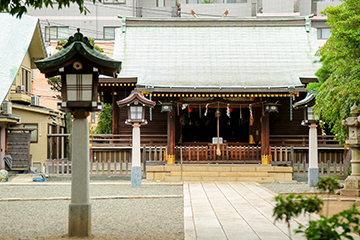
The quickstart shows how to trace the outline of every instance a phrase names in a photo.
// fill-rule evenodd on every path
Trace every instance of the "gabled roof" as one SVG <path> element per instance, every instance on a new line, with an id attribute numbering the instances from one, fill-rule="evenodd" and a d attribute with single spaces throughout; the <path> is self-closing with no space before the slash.
<path id="1" fill-rule="evenodd" d="M 43 58 L 46 56 L 44 47 L 41 36 L 39 23 L 37 18 L 26 15 L 23 15 L 21 20 L 6 13 L 0 13 L 0 84 L 0 105 L 1 105 L 8 93 L 25 57 L 28 49 L 32 58 L 32 67 L 34 67 L 33 62 L 37 58 Z"/>
<path id="2" fill-rule="evenodd" d="M 142 90 L 147 88 L 151 91 L 171 89 L 195 90 L 200 91 L 201 89 L 221 91 L 228 89 L 275 89 L 304 88 L 298 77 L 314 77 L 316 71 L 320 66 L 318 58 L 314 56 L 318 48 L 316 30 L 311 27 L 309 33 L 305 29 L 305 20 L 295 19 L 297 24 L 291 24 L 291 19 L 260 20 L 254 19 L 232 19 L 227 21 L 218 19 L 209 20 L 205 25 L 205 20 L 192 20 L 184 24 L 185 20 L 181 20 L 177 26 L 173 19 L 169 25 L 163 19 L 161 23 L 152 20 L 149 25 L 145 20 L 134 20 L 127 18 L 122 28 L 116 29 L 115 45 L 113 57 L 122 62 L 122 71 L 118 77 L 120 78 L 137 77 L 137 87 Z"/>
<path id="3" fill-rule="evenodd" d="M 130 94 L 130 95 L 123 99 L 119 100 L 116 102 L 119 107 L 124 107 L 132 104 L 136 102 L 135 106 L 136 105 L 138 105 L 138 104 L 149 107 L 154 107 L 156 104 L 156 102 L 150 100 L 143 96 L 140 91 L 136 90 L 132 90 L 132 91 Z"/>

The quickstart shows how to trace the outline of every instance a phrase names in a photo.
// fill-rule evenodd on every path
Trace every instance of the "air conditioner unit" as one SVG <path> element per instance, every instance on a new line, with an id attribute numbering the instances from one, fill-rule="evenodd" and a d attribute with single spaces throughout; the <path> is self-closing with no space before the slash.
<path id="1" fill-rule="evenodd" d="M 23 85 L 19 85 L 18 87 L 17 85 L 17 90 L 21 91 L 25 91 L 25 86 Z"/>
<path id="2" fill-rule="evenodd" d="M 11 115 L 12 113 L 12 103 L 9 101 L 5 101 L 2 106 L 4 116 L 5 115 Z"/>
<path id="3" fill-rule="evenodd" d="M 39 96 L 35 95 L 32 95 L 31 98 L 31 105 L 38 106 L 39 106 Z"/>

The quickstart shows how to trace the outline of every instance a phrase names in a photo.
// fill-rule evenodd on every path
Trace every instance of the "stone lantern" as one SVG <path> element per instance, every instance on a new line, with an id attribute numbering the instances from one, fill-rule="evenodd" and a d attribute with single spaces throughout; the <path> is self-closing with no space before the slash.
<path id="1" fill-rule="evenodd" d="M 145 118 L 145 107 L 149 107 L 153 108 L 156 103 L 144 97 L 139 90 L 133 90 L 129 96 L 123 99 L 116 102 L 119 107 L 128 107 L 128 117 L 124 123 L 133 126 L 132 135 L 132 155 L 131 178 L 131 187 L 141 187 L 141 177 L 140 144 L 140 126 L 147 124 L 147 120 Z"/>
<path id="2" fill-rule="evenodd" d="M 341 122 L 343 125 L 349 127 L 349 138 L 344 142 L 349 146 L 352 151 L 351 169 L 352 170 L 351 175 L 346 178 L 345 183 L 344 189 L 339 190 L 342 196 L 351 196 L 360 197 L 360 122 L 359 109 L 355 103 L 351 109 L 351 116 Z"/>
<path id="3" fill-rule="evenodd" d="M 102 110 L 102 105 L 98 101 L 98 90 L 97 92 L 99 74 L 114 77 L 120 72 L 121 66 L 121 62 L 115 60 L 107 57 L 94 50 L 87 37 L 83 36 L 78 28 L 78 32 L 74 36 L 69 38 L 67 43 L 61 51 L 50 57 L 34 62 L 39 69 L 47 78 L 60 75 L 62 84 L 61 93 L 62 101 L 58 108 L 66 112 L 71 112 L 75 119 L 73 122 L 72 143 L 72 165 L 71 202 L 69 206 L 69 237 L 87 237 L 91 235 L 91 205 L 89 201 L 89 183 L 90 179 L 89 170 L 89 133 L 87 117 L 90 112 Z"/>
<path id="4" fill-rule="evenodd" d="M 315 98 L 318 92 L 314 90 L 311 90 L 302 101 L 297 102 L 292 106 L 296 109 L 303 108 L 304 112 L 304 119 L 301 123 L 302 126 L 309 126 L 309 158 L 308 179 L 308 183 L 309 187 L 315 187 L 319 180 L 318 156 L 318 141 L 317 137 L 318 117 L 314 114 L 313 107 L 315 103 Z"/>

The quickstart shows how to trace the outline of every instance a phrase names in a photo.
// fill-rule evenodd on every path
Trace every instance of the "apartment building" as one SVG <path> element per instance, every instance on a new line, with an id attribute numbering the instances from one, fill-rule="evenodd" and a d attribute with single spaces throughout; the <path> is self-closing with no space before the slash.
<path id="1" fill-rule="evenodd" d="M 29 9 L 27 13 L 40 19 L 41 29 L 46 43 L 56 40 L 65 39 L 74 34 L 78 27 L 87 36 L 97 40 L 114 42 L 114 29 L 122 26 L 124 18 L 129 17 L 156 18 L 218 18 L 222 16 L 228 18 L 261 17 L 297 16 L 316 15 L 313 19 L 314 27 L 319 28 L 318 39 L 326 39 L 329 35 L 329 28 L 325 25 L 326 19 L 321 17 L 320 13 L 326 6 L 339 4 L 339 1 L 297 0 L 105 0 L 101 3 L 92 4 L 92 1 L 85 0 L 85 7 L 90 11 L 85 15 L 79 13 L 78 5 L 72 4 L 69 7 L 58 10 L 54 1 L 54 8 L 34 9 Z"/>

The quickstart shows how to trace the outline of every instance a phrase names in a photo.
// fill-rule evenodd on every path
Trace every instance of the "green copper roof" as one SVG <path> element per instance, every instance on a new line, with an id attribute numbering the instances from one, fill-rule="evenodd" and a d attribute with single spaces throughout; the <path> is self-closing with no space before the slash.
<path id="1" fill-rule="evenodd" d="M 307 105 L 308 104 L 315 99 L 316 95 L 317 95 L 318 91 L 317 91 L 313 89 L 314 90 L 310 90 L 307 94 L 305 98 L 293 104 L 293 108 L 297 108 L 301 106 Z"/>
<path id="2" fill-rule="evenodd" d="M 116 73 L 119 73 L 121 69 L 121 62 L 108 57 L 102 54 L 94 49 L 89 42 L 88 38 L 83 36 L 84 35 L 79 32 L 74 35 L 74 36 L 69 38 L 68 42 L 61 51 L 54 55 L 44 59 L 35 62 L 36 66 L 40 69 L 40 71 L 46 74 L 53 75 L 57 75 L 58 68 L 68 65 L 67 61 L 74 57 L 77 53 L 81 55 L 94 64 L 98 68 L 100 73 L 109 76 L 116 76 Z"/>

